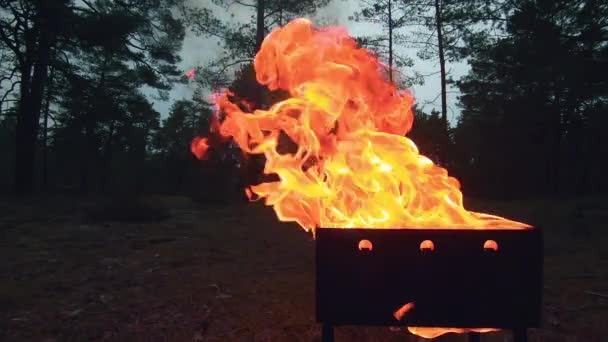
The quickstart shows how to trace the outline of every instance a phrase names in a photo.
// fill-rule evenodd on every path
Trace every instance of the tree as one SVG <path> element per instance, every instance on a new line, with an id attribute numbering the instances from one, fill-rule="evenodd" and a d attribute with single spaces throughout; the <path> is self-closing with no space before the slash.
<path id="1" fill-rule="evenodd" d="M 13 107 L 3 112 L 3 115 L 0 116 L 0 153 L 3 157 L 3 161 L 0 165 L 0 175 L 2 175 L 0 182 L 0 191 L 4 190 L 4 188 L 9 188 L 12 177 L 10 177 L 14 171 L 12 167 L 14 163 L 14 151 L 16 120 L 16 114 Z"/>
<path id="2" fill-rule="evenodd" d="M 174 189 L 178 191 L 182 190 L 188 173 L 197 162 L 190 152 L 190 145 L 193 138 L 202 134 L 207 131 L 212 113 L 208 107 L 198 102 L 183 99 L 173 103 L 170 110 L 169 116 L 163 120 L 162 126 L 155 138 L 156 151 L 166 166 L 166 178 L 174 181 Z"/>
<path id="3" fill-rule="evenodd" d="M 73 77 L 65 91 L 61 95 L 61 100 L 58 104 L 57 121 L 53 128 L 51 149 L 57 161 L 56 170 L 58 175 L 63 176 L 62 183 L 71 187 L 78 186 L 83 193 L 92 190 L 105 191 L 111 183 L 117 188 L 128 188 L 133 184 L 135 190 L 141 189 L 145 173 L 143 167 L 152 149 L 152 139 L 159 127 L 160 114 L 153 109 L 151 104 L 142 94 L 132 87 L 136 79 L 121 73 L 118 64 L 107 63 L 96 77 L 92 78 Z M 128 180 L 134 183 L 114 184 L 113 180 L 120 181 Z M 80 179 L 79 185 L 71 183 L 72 179 Z M 102 77 L 105 86 L 99 89 Z"/>
<path id="4" fill-rule="evenodd" d="M 489 36 L 478 40 L 471 62 L 471 72 L 457 84 L 463 94 L 460 99 L 463 109 L 460 121 L 455 133 L 455 140 L 462 157 L 461 168 L 489 191 L 494 191 L 505 196 L 530 193 L 551 194 L 583 192 L 592 188 L 606 189 L 605 176 L 589 177 L 593 170 L 601 170 L 606 161 L 606 139 L 595 127 L 606 123 L 605 115 L 598 115 L 608 107 L 608 84 L 602 76 L 608 69 L 608 21 L 608 7 L 597 1 L 578 1 L 575 7 L 569 1 L 530 0 L 515 4 L 508 11 L 504 35 L 494 38 Z"/>
<path id="5" fill-rule="evenodd" d="M 470 54 L 469 47 L 477 38 L 480 33 L 490 30 L 494 30 L 502 24 L 504 7 L 501 1 L 469 0 L 402 0 L 403 5 L 408 9 L 408 17 L 403 25 L 412 29 L 409 33 L 400 38 L 406 47 L 418 49 L 418 55 L 421 59 L 437 61 L 439 67 L 441 108 L 441 117 L 444 134 L 440 137 L 443 146 L 449 146 L 449 134 L 448 107 L 447 98 L 449 78 L 448 63 L 460 60 Z M 449 160 L 447 150 L 443 150 L 438 161 L 443 164 L 448 164 Z"/>
<path id="6" fill-rule="evenodd" d="M 128 188 L 128 184 L 120 183 L 123 178 L 132 180 L 131 186 L 136 194 L 145 191 L 148 169 L 148 163 L 153 150 L 154 139 L 160 127 L 160 114 L 152 108 L 152 104 L 143 96 L 138 94 L 124 100 L 124 113 L 126 117 L 122 120 L 115 120 L 110 123 L 109 132 L 104 142 L 105 162 L 106 167 L 116 165 L 120 166 L 121 171 L 114 179 L 114 189 Z M 104 189 L 111 174 L 107 171 L 102 173 L 100 188 Z M 116 158 L 107 154 L 116 154 Z M 116 133 L 112 135 L 112 128 Z"/>
<path id="7" fill-rule="evenodd" d="M 155 0 L 151 1 L 121 0 L 74 1 L 70 0 L 1 0 L 0 7 L 2 14 L 0 21 L 0 40 L 10 50 L 19 74 L 19 94 L 16 135 L 15 188 L 18 193 L 30 193 L 34 185 L 33 176 L 35 155 L 39 124 L 45 90 L 48 85 L 48 76 L 52 61 L 50 56 L 55 53 L 67 61 L 63 66 L 73 66 L 82 49 L 92 49 L 103 50 L 102 56 L 119 54 L 137 70 L 145 84 L 166 92 L 179 75 L 175 65 L 179 60 L 177 54 L 184 36 L 184 25 L 173 15 L 172 9 L 183 0 Z M 99 27 L 105 27 L 104 33 L 100 34 Z M 73 72 L 64 68 L 61 72 Z"/>
<path id="8" fill-rule="evenodd" d="M 144 83 L 150 85 L 149 78 L 141 76 L 141 69 L 124 64 L 125 56 L 117 51 L 113 52 L 96 47 L 81 51 L 78 67 L 73 66 L 68 73 L 60 75 L 62 81 L 69 86 L 58 90 L 59 100 L 57 104 L 59 108 L 54 136 L 55 140 L 79 141 L 80 148 L 77 168 L 80 172 L 80 187 L 82 191 L 87 192 L 92 184 L 90 176 L 97 176 L 99 180 L 99 189 L 103 189 L 109 180 L 116 146 L 120 146 L 131 154 L 131 161 L 145 159 L 145 149 L 150 131 L 158 127 L 158 113 L 152 109 L 152 104 L 138 91 Z M 64 145 L 67 152 L 74 149 Z M 135 156 L 133 151 L 139 151 Z M 60 150 L 61 146 L 54 146 Z"/>
<path id="9" fill-rule="evenodd" d="M 189 152 L 192 139 L 200 134 L 204 133 L 206 127 L 208 127 L 210 118 L 212 114 L 209 108 L 202 105 L 198 102 L 183 99 L 174 102 L 170 109 L 169 116 L 163 120 L 162 127 L 159 131 L 156 143 L 157 150 L 161 153 L 176 159 L 188 159 L 192 154 Z"/>
<path id="10" fill-rule="evenodd" d="M 15 101 L 15 91 L 18 85 L 18 68 L 11 52 L 6 45 L 0 43 L 0 116 L 11 107 Z"/>
<path id="11" fill-rule="evenodd" d="M 417 109 L 414 112 L 415 117 L 414 121 L 414 125 L 408 135 L 411 140 L 414 141 L 421 153 L 435 162 L 439 160 L 441 153 L 449 147 L 440 144 L 445 143 L 441 138 L 443 134 L 443 126 L 440 113 L 433 109 L 429 115 Z"/>
<path id="12" fill-rule="evenodd" d="M 0 21 L 0 38 L 2 42 L 11 52 L 19 73 L 19 98 L 17 116 L 16 133 L 15 188 L 17 192 L 22 193 L 32 192 L 33 184 L 34 159 L 38 130 L 40 113 L 42 106 L 43 96 L 48 74 L 48 69 L 51 50 L 56 43 L 57 38 L 66 28 L 66 23 L 59 18 L 70 18 L 71 14 L 68 8 L 68 0 L 33 1 L 13 0 L 2 0 L 0 6 L 3 15 Z"/>
<path id="13" fill-rule="evenodd" d="M 250 22 L 242 23 L 232 23 L 219 20 L 209 8 L 190 9 L 184 12 L 187 19 L 195 27 L 195 32 L 201 35 L 219 38 L 224 54 L 198 71 L 197 81 L 201 88 L 240 87 L 239 95 L 243 96 L 256 108 L 264 108 L 269 106 L 277 95 L 271 93 L 263 86 L 257 83 L 253 68 L 253 60 L 263 41 L 266 34 L 276 27 L 297 16 L 314 13 L 317 9 L 327 4 L 330 0 L 280 0 L 276 1 L 256 0 L 251 2 L 241 1 L 216 0 L 213 2 L 225 10 L 232 11 L 232 6 L 238 6 L 242 9 L 249 9 L 252 14 Z M 245 186 L 258 183 L 260 179 L 265 161 L 262 155 L 248 156 L 242 154 L 239 162 L 241 173 L 241 179 Z"/>
<path id="14" fill-rule="evenodd" d="M 251 20 L 247 22 L 235 22 L 220 20 L 211 8 L 184 8 L 183 12 L 185 17 L 196 33 L 202 36 L 218 38 L 223 52 L 217 59 L 213 60 L 199 70 L 197 80 L 201 86 L 215 88 L 228 86 L 233 79 L 232 75 L 242 67 L 252 62 L 255 55 L 259 49 L 266 34 L 274 28 L 282 25 L 293 18 L 304 15 L 312 14 L 318 9 L 326 5 L 330 0 L 278 0 L 274 1 L 264 0 L 243 1 L 216 0 L 212 1 L 224 12 L 228 11 L 234 19 L 235 6 L 251 13 Z"/>
<path id="15" fill-rule="evenodd" d="M 359 37 L 358 42 L 363 47 L 372 49 L 388 61 L 388 75 L 390 80 L 393 81 L 395 72 L 398 72 L 400 67 L 410 67 L 414 64 L 411 59 L 395 52 L 394 46 L 403 43 L 403 35 L 398 35 L 398 30 L 406 26 L 410 16 L 410 12 L 406 2 L 393 0 L 380 0 L 376 1 L 362 0 L 361 3 L 363 8 L 349 18 L 358 22 L 366 22 L 378 25 L 383 29 L 381 34 Z M 406 75 L 403 80 L 403 85 L 408 86 L 417 83 L 421 83 L 420 75 L 416 73 Z"/>

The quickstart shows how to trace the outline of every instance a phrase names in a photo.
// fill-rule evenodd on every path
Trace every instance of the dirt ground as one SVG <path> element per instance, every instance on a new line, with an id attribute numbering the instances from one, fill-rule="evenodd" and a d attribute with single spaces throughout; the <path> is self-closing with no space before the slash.
<path id="1" fill-rule="evenodd" d="M 270 209 L 257 204 L 207 206 L 176 197 L 148 197 L 134 205 L 123 199 L 102 200 L 53 196 L 24 201 L 0 199 L 0 341 L 320 341 L 320 330 L 314 319 L 314 244 L 311 236 L 295 225 L 279 223 Z M 608 341 L 608 205 L 601 199 L 495 202 L 471 202 L 470 207 L 524 220 L 543 227 L 545 232 L 545 275 L 543 328 L 530 330 L 531 341 Z M 336 329 L 336 341 L 415 341 L 422 340 L 395 329 L 363 327 L 341 327 Z M 483 335 L 482 341 L 511 341 L 510 333 L 500 332 Z M 462 335 L 448 335 L 435 340 L 442 341 L 466 341 Z"/>

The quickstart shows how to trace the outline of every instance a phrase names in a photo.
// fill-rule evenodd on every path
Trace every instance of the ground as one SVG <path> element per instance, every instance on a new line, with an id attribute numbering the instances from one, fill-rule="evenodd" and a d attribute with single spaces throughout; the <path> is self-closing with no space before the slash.
<path id="1" fill-rule="evenodd" d="M 150 197 L 137 201 L 129 199 L 97 199 L 53 196 L 26 200 L 0 199 L 0 341 L 320 341 L 319 327 L 314 320 L 314 243 L 312 237 L 296 225 L 278 223 L 272 211 L 260 204 L 204 205 L 179 197 Z M 607 227 L 608 207 L 601 199 L 497 202 L 471 201 L 470 206 L 475 209 L 495 212 L 543 226 L 545 233 L 545 260 L 543 328 L 530 331 L 531 341 L 605 341 L 608 335 L 608 235 Z M 418 339 L 394 328 L 342 327 L 336 330 L 336 341 L 416 341 Z M 482 341 L 510 341 L 509 333 L 500 332 L 483 335 Z M 464 337 L 452 335 L 436 339 L 442 341 L 465 341 Z"/>

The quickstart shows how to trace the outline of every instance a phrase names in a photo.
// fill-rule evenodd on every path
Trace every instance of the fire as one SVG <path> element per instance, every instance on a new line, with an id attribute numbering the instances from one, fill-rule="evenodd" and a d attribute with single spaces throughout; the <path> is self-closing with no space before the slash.
<path id="1" fill-rule="evenodd" d="M 408 327 L 408 329 L 411 333 L 428 339 L 432 339 L 447 333 L 462 333 L 473 332 L 482 333 L 493 332 L 498 331 L 498 329 L 490 328 L 466 328 L 432 327 Z M 395 311 L 393 315 L 397 320 L 401 320 L 408 312 L 415 308 L 415 303 L 411 302 L 405 304 Z"/>
<path id="2" fill-rule="evenodd" d="M 275 30 L 266 37 L 254 62 L 257 81 L 271 90 L 287 90 L 292 97 L 275 104 L 267 110 L 248 111 L 249 105 L 234 102 L 234 94 L 228 91 L 213 96 L 217 109 L 211 130 L 224 139 L 230 137 L 248 154 L 263 154 L 266 160 L 264 173 L 278 175 L 278 180 L 252 186 L 247 195 L 265 199 L 266 204 L 273 207 L 280 221 L 293 221 L 314 234 L 315 227 L 340 228 L 466 228 L 483 229 L 502 228 L 525 229 L 528 225 L 487 214 L 473 212 L 465 210 L 459 182 L 425 156 L 420 154 L 415 144 L 405 136 L 412 127 L 414 98 L 410 92 L 398 90 L 386 77 L 386 68 L 372 52 L 358 47 L 345 29 L 339 27 L 315 28 L 308 19 L 296 19 L 282 28 Z M 208 140 L 196 138 L 192 145 L 192 152 L 202 159 L 209 147 Z M 287 153 L 282 147 L 289 139 L 297 147 Z M 426 330 L 438 328 L 410 328 L 412 332 L 424 336 Z"/>
<path id="3" fill-rule="evenodd" d="M 447 333 L 464 333 L 473 332 L 482 333 L 493 332 L 498 331 L 498 329 L 488 328 L 447 328 L 425 327 L 409 327 L 408 329 L 411 333 L 428 339 L 432 339 Z"/>
<path id="4" fill-rule="evenodd" d="M 191 151 L 198 159 L 202 160 L 206 159 L 206 151 L 207 151 L 209 147 L 208 140 L 204 138 L 196 137 L 192 140 L 191 147 Z"/>
<path id="5" fill-rule="evenodd" d="M 405 314 L 415 307 L 415 303 L 411 302 L 405 304 L 393 313 L 394 317 L 398 320 L 401 320 Z"/>
<path id="6" fill-rule="evenodd" d="M 280 220 L 297 222 L 308 231 L 316 227 L 341 228 L 384 228 L 405 227 L 440 228 L 528 228 L 525 224 L 490 215 L 464 210 L 459 182 L 425 156 L 420 155 L 415 144 L 404 135 L 410 131 L 413 121 L 412 107 L 414 100 L 410 92 L 398 90 L 382 73 L 384 67 L 372 53 L 359 47 L 343 28 L 336 27 L 317 29 L 307 19 L 297 19 L 268 35 L 255 59 L 257 81 L 272 90 L 288 90 L 292 97 L 274 105 L 268 110 L 256 110 L 252 115 L 231 101 L 232 94 L 227 91 L 214 97 L 219 112 L 225 115 L 218 130 L 220 135 L 231 138 L 248 154 L 263 154 L 266 158 L 265 173 L 279 175 L 279 181 L 252 186 L 252 192 L 273 206 Z M 282 153 L 277 150 L 284 135 L 297 145 L 297 151 Z M 201 158 L 208 147 L 206 140 L 196 139 L 192 151 Z"/>
<path id="7" fill-rule="evenodd" d="M 189 79 L 193 81 L 196 75 L 196 71 L 194 69 L 190 69 L 192 70 L 188 70 L 184 75 Z"/>

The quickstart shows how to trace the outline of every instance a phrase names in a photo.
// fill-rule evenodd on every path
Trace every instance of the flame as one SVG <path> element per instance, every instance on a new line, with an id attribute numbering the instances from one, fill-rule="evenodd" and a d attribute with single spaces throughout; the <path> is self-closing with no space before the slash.
<path id="1" fill-rule="evenodd" d="M 186 71 L 186 73 L 184 74 L 188 79 L 192 80 L 194 79 L 196 75 L 196 71 L 193 69 Z"/>
<path id="2" fill-rule="evenodd" d="M 434 249 L 434 243 L 430 240 L 425 240 L 421 242 L 420 246 L 420 250 L 423 251 L 433 251 Z"/>
<path id="3" fill-rule="evenodd" d="M 400 307 L 399 309 L 395 311 L 393 315 L 397 320 L 401 320 L 405 314 L 411 310 L 415 307 L 415 303 L 411 302 L 409 302 Z"/>
<path id="4" fill-rule="evenodd" d="M 364 239 L 359 242 L 358 247 L 359 250 L 363 250 L 372 251 L 373 249 L 373 245 L 371 242 L 371 241 Z"/>
<path id="5" fill-rule="evenodd" d="M 248 196 L 265 199 L 266 204 L 273 207 L 280 221 L 294 221 L 313 234 L 316 227 L 339 228 L 461 228 L 484 229 L 500 228 L 525 229 L 528 225 L 487 214 L 473 212 L 465 210 L 459 182 L 425 156 L 421 155 L 413 142 L 405 136 L 412 128 L 414 99 L 410 91 L 400 91 L 386 76 L 386 68 L 372 52 L 358 47 L 345 29 L 339 27 L 315 28 L 308 19 L 297 19 L 267 35 L 254 61 L 257 81 L 271 90 L 287 90 L 291 97 L 273 105 L 267 110 L 256 110 L 251 113 L 248 104 L 236 103 L 234 93 L 224 91 L 213 96 L 217 109 L 211 131 L 224 139 L 231 137 L 246 154 L 264 154 L 266 161 L 264 173 L 278 175 L 278 181 L 266 182 L 247 189 Z M 409 328 L 413 333 L 423 336 L 435 336 L 447 332 L 461 332 L 465 329 L 437 328 Z M 192 144 L 192 152 L 202 159 L 209 147 L 209 140 L 197 137 Z M 297 148 L 287 153 L 279 146 L 289 139 Z"/>
<path id="6" fill-rule="evenodd" d="M 195 137 L 192 142 L 191 145 L 191 152 L 199 159 L 203 160 L 207 158 L 207 152 L 210 146 L 209 147 L 208 139 L 199 137 Z"/>
<path id="7" fill-rule="evenodd" d="M 497 251 L 498 249 L 498 245 L 496 241 L 492 240 L 488 240 L 484 242 L 484 250 L 488 250 Z"/>
<path id="8" fill-rule="evenodd" d="M 413 121 L 412 107 L 414 100 L 410 92 L 398 90 L 382 73 L 383 67 L 375 55 L 359 47 L 342 27 L 315 29 L 308 19 L 297 19 L 270 33 L 263 43 L 254 63 L 257 81 L 272 90 L 288 90 L 292 97 L 275 104 L 268 110 L 255 110 L 252 116 L 230 100 L 234 94 L 227 91 L 213 96 L 219 111 L 225 115 L 218 129 L 220 136 L 230 137 L 248 154 L 263 154 L 266 158 L 265 173 L 278 175 L 280 181 L 263 183 L 252 187 L 252 192 L 273 206 L 281 221 L 295 221 L 308 231 L 316 227 L 339 228 L 392 228 L 396 227 L 441 228 L 528 228 L 528 225 L 491 215 L 465 211 L 459 182 L 425 156 L 420 155 L 415 144 L 404 135 L 410 131 Z M 281 153 L 277 150 L 283 135 L 298 145 L 294 153 Z M 208 147 L 206 139 L 194 139 L 193 152 L 202 157 Z"/>
<path id="9" fill-rule="evenodd" d="M 447 333 L 459 333 L 459 334 L 471 332 L 483 333 L 492 332 L 498 331 L 500 329 L 490 328 L 466 328 L 432 327 L 408 327 L 409 332 L 418 336 L 429 339 L 432 339 Z M 410 302 L 403 305 L 392 314 L 397 320 L 401 320 L 410 311 L 415 308 L 415 302 Z"/>
<path id="10" fill-rule="evenodd" d="M 432 339 L 447 333 L 457 333 L 459 334 L 473 332 L 482 333 L 493 332 L 498 331 L 498 329 L 490 328 L 449 328 L 427 327 L 408 327 L 408 331 L 411 333 L 424 338 Z"/>

